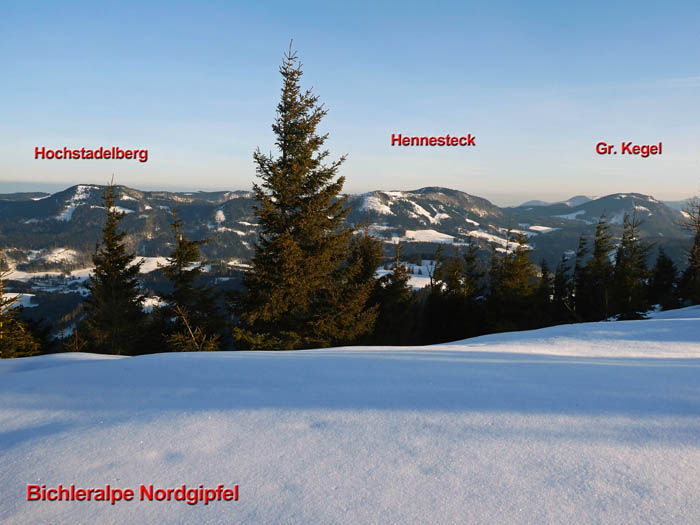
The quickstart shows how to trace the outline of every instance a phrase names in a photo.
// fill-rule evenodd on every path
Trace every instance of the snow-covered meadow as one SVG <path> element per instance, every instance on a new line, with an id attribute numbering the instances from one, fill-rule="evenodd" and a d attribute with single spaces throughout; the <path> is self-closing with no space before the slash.
<path id="1" fill-rule="evenodd" d="M 130 358 L 67 354 L 1 361 L 0 371 L 0 520 L 16 523 L 695 523 L 700 515 L 700 307 L 661 313 L 652 320 L 582 324 L 517 333 L 492 335 L 446 345 L 398 348 L 346 348 L 292 352 L 258 352 L 152 355 Z M 190 506 L 183 502 L 26 502 L 27 484 L 34 484 L 132 488 L 153 483 L 159 487 L 239 485 L 239 501 Z"/>

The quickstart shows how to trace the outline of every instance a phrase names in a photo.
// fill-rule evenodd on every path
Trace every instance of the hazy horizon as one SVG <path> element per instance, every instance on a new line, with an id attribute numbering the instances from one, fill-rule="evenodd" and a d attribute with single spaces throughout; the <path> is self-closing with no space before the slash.
<path id="1" fill-rule="evenodd" d="M 109 181 L 100 182 L 95 181 L 87 182 L 83 181 L 67 184 L 32 182 L 8 182 L 0 181 L 0 194 L 39 192 L 54 194 L 76 185 L 83 184 L 106 185 Z M 533 200 L 538 200 L 551 203 L 562 202 L 577 196 L 583 195 L 593 199 L 599 198 L 616 193 L 644 193 L 631 189 L 625 192 L 614 192 L 597 195 L 578 193 L 573 193 L 562 198 L 545 199 L 541 198 L 530 199 L 500 200 L 487 195 L 478 194 L 457 188 L 447 188 L 463 191 L 474 196 L 483 198 L 500 207 L 508 207 L 517 206 Z M 166 187 L 132 184 L 123 184 L 115 179 L 115 184 L 142 191 L 198 192 L 235 191 L 248 191 L 253 188 L 224 187 L 214 188 L 199 188 L 183 186 Z M 403 189 L 393 188 L 376 188 L 367 191 L 406 191 L 417 190 L 428 185 Z M 660 198 L 655 195 L 651 196 L 665 202 L 675 202 L 687 200 L 697 197 L 698 193 L 675 199 L 668 199 Z M 344 193 L 355 195 L 367 192 L 353 192 L 345 191 Z"/>

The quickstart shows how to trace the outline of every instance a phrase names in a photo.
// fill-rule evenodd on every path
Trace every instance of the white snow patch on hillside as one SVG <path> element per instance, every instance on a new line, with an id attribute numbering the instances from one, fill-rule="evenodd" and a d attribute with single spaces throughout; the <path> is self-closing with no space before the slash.
<path id="1" fill-rule="evenodd" d="M 14 269 L 8 272 L 4 278 L 8 280 L 26 281 L 51 278 L 56 277 L 67 276 L 73 279 L 84 280 L 88 278 L 92 273 L 93 268 L 84 268 L 70 271 L 70 272 L 49 271 L 35 272 L 27 272 Z"/>
<path id="2" fill-rule="evenodd" d="M 480 230 L 471 231 L 467 234 L 472 237 L 481 238 L 504 247 L 508 245 L 507 239 L 500 237 L 496 235 L 490 234 L 479 229 Z"/>
<path id="3" fill-rule="evenodd" d="M 388 205 L 384 204 L 379 198 L 374 195 L 365 195 L 363 201 L 361 209 L 366 210 L 373 211 L 380 214 L 393 215 L 393 213 Z"/>
<path id="4" fill-rule="evenodd" d="M 74 212 L 77 207 L 77 204 L 69 204 L 59 215 L 53 218 L 59 221 L 66 222 L 70 221 Z"/>
<path id="5" fill-rule="evenodd" d="M 90 185 L 78 185 L 75 193 L 71 200 L 82 200 L 87 199 L 90 195 L 91 190 L 95 189 L 99 189 L 99 187 Z"/>
<path id="6" fill-rule="evenodd" d="M 55 248 L 48 253 L 39 257 L 47 262 L 55 263 L 68 262 L 72 262 L 77 258 L 78 254 L 75 250 L 70 249 L 66 248 Z"/>
<path id="7" fill-rule="evenodd" d="M 558 228 L 550 227 L 535 225 L 531 226 L 529 226 L 528 229 L 538 233 L 549 233 L 560 229 Z"/>
<path id="8" fill-rule="evenodd" d="M 480 223 L 473 220 L 465 217 L 464 221 L 465 220 L 468 223 L 472 224 L 478 227 L 479 225 L 480 227 Z"/>
<path id="9" fill-rule="evenodd" d="M 408 272 L 409 278 L 408 284 L 414 289 L 421 289 L 430 284 L 430 274 L 434 271 L 435 261 L 431 260 L 423 260 L 420 265 L 409 263 L 405 263 Z M 392 270 L 380 267 L 375 274 L 376 278 L 380 278 L 392 272 Z"/>
<path id="10" fill-rule="evenodd" d="M 434 218 L 426 209 L 414 202 L 410 202 L 414 209 L 416 214 L 420 216 L 426 217 L 431 224 L 439 224 L 442 218 L 449 218 L 449 215 L 442 213 L 438 213 Z"/>
<path id="11" fill-rule="evenodd" d="M 469 210 L 471 211 L 471 212 L 481 217 L 485 217 L 490 215 L 491 214 L 487 211 L 479 208 L 473 208 Z"/>
<path id="12" fill-rule="evenodd" d="M 31 218 L 31 219 L 26 220 L 22 223 L 27 224 L 31 224 L 40 222 L 40 219 L 35 218 Z"/>
<path id="13" fill-rule="evenodd" d="M 410 242 L 421 242 L 444 243 L 450 243 L 454 242 L 454 236 L 446 234 L 430 229 L 426 229 L 424 230 L 407 230 L 403 240 Z"/>
<path id="14" fill-rule="evenodd" d="M 164 305 L 165 303 L 161 298 L 156 296 L 146 297 L 143 302 L 142 307 L 143 312 L 152 312 L 153 309 Z"/>
<path id="15" fill-rule="evenodd" d="M 137 257 L 135 262 L 144 261 L 140 268 L 140 273 L 149 273 L 156 270 L 161 266 L 164 266 L 168 264 L 168 258 L 163 256 L 156 257 Z"/>
<path id="16" fill-rule="evenodd" d="M 643 206 L 634 204 L 634 209 L 638 211 L 642 211 L 647 213 L 647 215 L 652 215 L 652 211 L 647 208 Z"/>
<path id="17" fill-rule="evenodd" d="M 134 213 L 134 210 L 127 208 L 126 208 L 119 206 L 112 206 L 110 209 L 111 212 L 120 212 L 126 214 Z"/>
<path id="18" fill-rule="evenodd" d="M 15 523 L 543 523 L 696 523 L 700 504 L 700 319 L 681 318 L 575 325 L 487 337 L 431 347 L 363 347 L 293 352 L 227 352 L 158 354 L 127 358 L 70 353 L 0 361 L 0 394 L 1 520 Z M 239 501 L 190 506 L 183 502 L 27 502 L 28 484 L 134 488 L 152 483 L 157 487 L 240 485 Z"/>
<path id="19" fill-rule="evenodd" d="M 138 201 L 139 200 L 126 194 L 122 194 L 119 198 L 119 200 L 136 201 Z"/>
<path id="20" fill-rule="evenodd" d="M 4 277 L 4 279 L 8 280 L 27 281 L 33 279 L 38 279 L 43 278 L 61 276 L 65 273 L 57 271 L 35 272 L 27 272 L 19 270 L 13 269 L 7 273 Z"/>
<path id="21" fill-rule="evenodd" d="M 224 212 L 221 210 L 217 210 L 214 217 L 215 222 L 216 222 L 220 223 L 225 221 L 226 219 Z"/>
<path id="22" fill-rule="evenodd" d="M 32 302 L 32 297 L 36 296 L 33 294 L 20 293 L 8 292 L 3 292 L 3 300 L 8 300 L 17 298 L 17 300 L 12 304 L 12 308 L 21 306 L 25 308 L 30 308 L 38 306 L 38 304 Z"/>
<path id="23" fill-rule="evenodd" d="M 84 185 L 78 185 L 74 194 L 67 202 L 66 206 L 60 214 L 53 219 L 64 222 L 70 221 L 74 212 L 78 205 L 85 204 L 78 201 L 86 200 L 90 195 L 91 190 L 98 189 L 96 186 Z"/>

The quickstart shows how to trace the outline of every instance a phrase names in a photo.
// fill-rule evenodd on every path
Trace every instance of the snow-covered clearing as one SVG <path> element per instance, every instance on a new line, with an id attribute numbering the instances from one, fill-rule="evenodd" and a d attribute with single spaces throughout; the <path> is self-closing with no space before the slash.
<path id="1" fill-rule="evenodd" d="M 585 324 L 490 336 L 444 345 L 398 348 L 345 348 L 296 352 L 177 353 L 124 358 L 83 354 L 66 354 L 0 361 L 0 520 L 23 523 L 696 523 L 700 512 L 700 308 L 658 313 L 653 320 Z M 239 501 L 190 506 L 183 502 L 26 502 L 29 484 L 135 488 L 142 484 L 160 487 L 239 485 Z"/>
<path id="2" fill-rule="evenodd" d="M 9 300 L 12 299 L 18 299 L 13 303 L 12 307 L 18 307 L 31 308 L 39 305 L 32 303 L 32 298 L 35 297 L 35 294 L 18 293 L 10 292 L 3 292 L 3 299 Z"/>
<path id="3" fill-rule="evenodd" d="M 140 269 L 140 273 L 149 273 L 158 269 L 163 266 L 168 265 L 168 258 L 163 256 L 153 257 L 142 257 L 140 256 L 136 258 L 135 262 L 142 262 Z"/>
<path id="4" fill-rule="evenodd" d="M 409 275 L 409 284 L 414 289 L 422 289 L 430 284 L 430 276 L 433 271 L 434 273 L 435 261 L 431 260 L 422 260 L 421 264 L 419 265 L 411 263 L 404 263 Z M 379 278 L 385 275 L 392 273 L 392 268 L 386 269 L 380 267 L 376 272 L 376 277 Z"/>
<path id="5" fill-rule="evenodd" d="M 423 230 L 407 230 L 403 239 L 408 242 L 413 242 L 454 243 L 454 236 L 446 234 L 430 229 Z"/>

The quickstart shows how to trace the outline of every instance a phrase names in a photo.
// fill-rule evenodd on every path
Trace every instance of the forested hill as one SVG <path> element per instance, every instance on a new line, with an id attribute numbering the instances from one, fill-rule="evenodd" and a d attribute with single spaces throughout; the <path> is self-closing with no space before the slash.
<path id="1" fill-rule="evenodd" d="M 377 191 L 351 196 L 349 220 L 356 224 L 369 224 L 372 231 L 387 244 L 402 240 L 406 255 L 433 253 L 438 244 L 462 244 L 474 239 L 483 250 L 499 251 L 507 249 L 507 231 L 522 231 L 528 236 L 534 263 L 544 259 L 554 266 L 564 253 L 572 253 L 582 232 L 592 236 L 597 219 L 604 213 L 612 226 L 613 236 L 620 238 L 624 213 L 636 213 L 642 222 L 640 232 L 642 237 L 666 249 L 669 255 L 681 266 L 684 261 L 683 250 L 690 240 L 682 227 L 683 213 L 650 196 L 634 193 L 611 195 L 596 199 L 574 198 L 563 203 L 528 205 L 511 208 L 501 208 L 484 199 L 460 191 L 437 187 L 427 187 L 411 191 Z M 119 185 L 117 189 L 117 206 L 127 215 L 121 225 L 129 235 L 129 246 L 141 256 L 164 256 L 170 252 L 170 225 L 173 209 L 183 219 L 187 235 L 194 239 L 210 239 L 203 249 L 206 258 L 221 260 L 244 259 L 251 255 L 257 232 L 251 191 L 190 192 L 142 191 Z M 103 186 L 78 185 L 54 194 L 7 194 L 0 196 L 0 242 L 10 266 L 26 265 L 29 272 L 39 263 L 45 270 L 46 262 L 41 260 L 41 254 L 64 248 L 76 251 L 75 264 L 77 268 L 88 262 L 98 240 L 105 215 L 102 199 Z"/>

